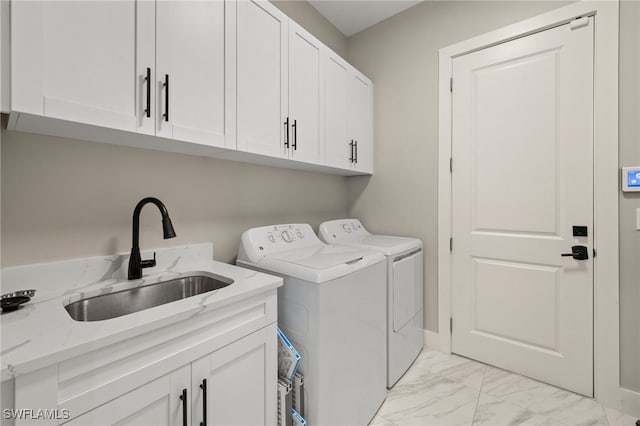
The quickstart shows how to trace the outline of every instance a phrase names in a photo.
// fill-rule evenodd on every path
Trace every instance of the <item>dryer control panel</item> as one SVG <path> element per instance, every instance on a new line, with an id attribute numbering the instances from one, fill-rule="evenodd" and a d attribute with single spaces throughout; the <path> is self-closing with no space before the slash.
<path id="1" fill-rule="evenodd" d="M 358 219 L 342 219 L 322 223 L 320 230 L 320 235 L 327 241 L 333 243 L 350 237 L 368 235 L 370 234 L 362 225 Z"/>
<path id="2" fill-rule="evenodd" d="M 310 225 L 306 224 L 283 224 L 277 225 L 254 228 L 248 230 L 243 233 L 241 241 L 241 256 L 246 256 L 250 259 L 255 262 L 260 258 L 270 254 L 313 246 L 323 244 L 317 237 Z"/>

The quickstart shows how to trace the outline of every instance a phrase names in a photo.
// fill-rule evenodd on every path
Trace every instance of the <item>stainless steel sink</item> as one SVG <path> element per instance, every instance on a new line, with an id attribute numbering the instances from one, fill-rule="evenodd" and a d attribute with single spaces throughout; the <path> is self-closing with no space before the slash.
<path id="1" fill-rule="evenodd" d="M 96 296 L 76 301 L 64 306 L 73 320 L 86 322 L 110 319 L 118 317 L 211 291 L 223 288 L 233 283 L 232 279 L 218 276 L 196 275 L 185 275 L 179 278 L 155 283 L 139 287 Z"/>

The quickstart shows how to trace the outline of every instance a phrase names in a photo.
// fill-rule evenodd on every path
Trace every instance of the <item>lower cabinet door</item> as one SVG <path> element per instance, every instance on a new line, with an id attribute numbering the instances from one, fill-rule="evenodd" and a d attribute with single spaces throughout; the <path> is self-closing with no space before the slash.
<path id="1" fill-rule="evenodd" d="M 192 425 L 222 426 L 239 425 L 277 425 L 277 344 L 276 325 L 272 324 L 202 358 L 192 363 L 192 388 L 193 400 Z"/>
<path id="2" fill-rule="evenodd" d="M 185 366 L 144 385 L 82 415 L 71 420 L 64 425 L 72 426 L 105 425 L 167 426 L 172 425 L 188 426 L 191 421 L 190 401 L 191 373 L 190 365 Z M 184 391 L 186 398 L 185 402 L 181 399 Z"/>

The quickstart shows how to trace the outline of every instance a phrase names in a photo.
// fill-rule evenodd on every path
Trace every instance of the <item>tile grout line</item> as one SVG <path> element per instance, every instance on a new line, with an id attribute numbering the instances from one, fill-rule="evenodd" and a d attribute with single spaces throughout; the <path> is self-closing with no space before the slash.
<path id="1" fill-rule="evenodd" d="M 472 426 L 475 422 L 475 420 L 479 404 L 479 402 L 482 392 L 486 375 L 487 366 L 485 365 L 483 368 L 483 374 L 481 383 L 480 388 L 478 392 L 478 395 L 475 407 L 471 424 Z"/>

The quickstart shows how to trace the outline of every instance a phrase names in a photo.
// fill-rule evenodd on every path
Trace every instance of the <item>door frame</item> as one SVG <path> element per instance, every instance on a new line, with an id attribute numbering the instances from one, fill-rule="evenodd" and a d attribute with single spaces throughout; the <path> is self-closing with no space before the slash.
<path id="1" fill-rule="evenodd" d="M 583 0 L 518 23 L 439 49 L 439 156 L 438 209 L 438 312 L 439 325 L 437 345 L 442 352 L 451 353 L 451 277 L 452 257 L 450 249 L 450 239 L 452 235 L 452 181 L 451 177 L 452 135 L 452 109 L 450 83 L 454 58 L 561 25 L 582 16 L 593 16 L 595 21 L 594 58 L 594 247 L 597 251 L 594 264 L 594 398 L 604 405 L 619 409 L 621 405 L 620 394 L 619 319 L 619 244 L 618 191 L 619 185 L 618 162 L 618 84 L 619 0 L 600 1 Z"/>

